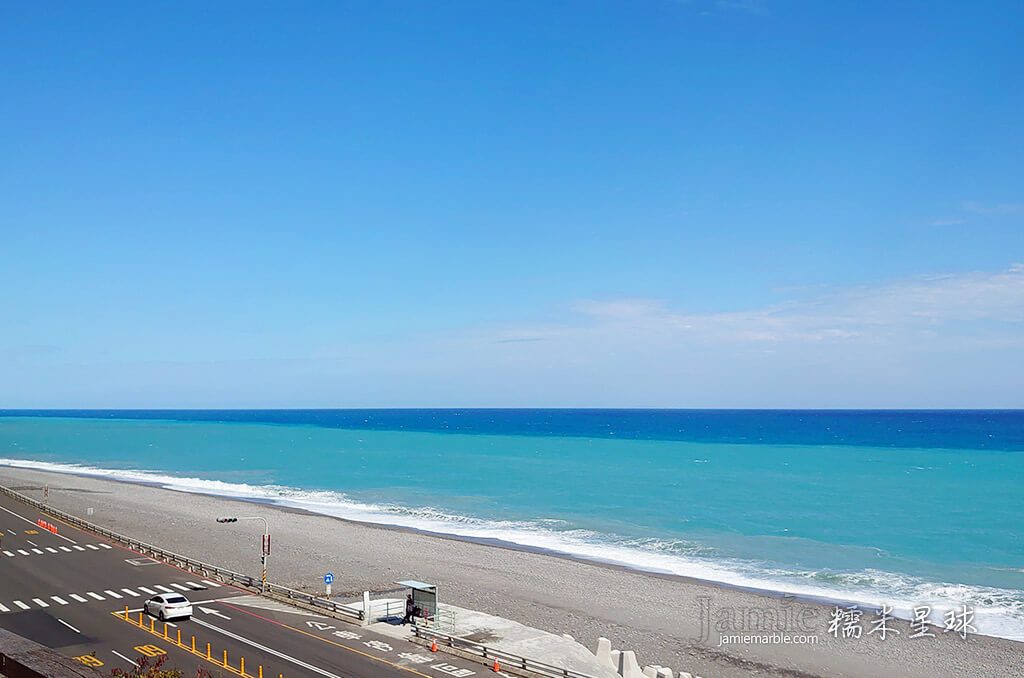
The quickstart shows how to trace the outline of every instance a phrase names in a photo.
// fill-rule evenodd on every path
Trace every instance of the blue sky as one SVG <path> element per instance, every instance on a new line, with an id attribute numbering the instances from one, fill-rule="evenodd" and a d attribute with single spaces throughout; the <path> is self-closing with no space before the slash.
<path id="1" fill-rule="evenodd" d="M 22 3 L 0 10 L 0 407 L 564 406 L 769 407 L 1024 407 L 1024 194 L 1024 7 L 1019 3 L 831 3 L 736 0 L 637 2 Z"/>

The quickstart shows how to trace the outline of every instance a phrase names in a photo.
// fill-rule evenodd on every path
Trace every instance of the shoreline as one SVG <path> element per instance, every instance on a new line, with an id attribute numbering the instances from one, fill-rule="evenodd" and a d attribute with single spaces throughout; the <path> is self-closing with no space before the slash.
<path id="1" fill-rule="evenodd" d="M 97 467 L 64 462 L 41 461 L 0 457 L 0 468 L 20 469 L 141 486 L 188 495 L 197 495 L 260 506 L 298 514 L 333 519 L 357 526 L 363 526 L 519 552 L 529 553 L 624 571 L 641 575 L 747 593 L 777 600 L 792 600 L 830 608 L 856 605 L 860 610 L 873 613 L 882 609 L 879 603 L 865 598 L 864 593 L 852 592 L 844 597 L 842 591 L 818 593 L 798 590 L 785 590 L 787 582 L 757 581 L 747 584 L 660 569 L 609 557 L 594 556 L 562 549 L 498 538 L 457 533 L 374 519 L 362 519 L 290 504 L 301 500 L 250 495 L 206 489 L 202 486 L 189 486 L 190 481 L 239 487 L 234 481 L 220 481 L 184 475 L 176 476 L 171 472 Z M 978 631 L 977 635 L 1024 644 L 1024 638 L 986 633 Z M 910 614 L 897 610 L 892 614 L 903 621 L 910 621 Z M 934 614 L 929 621 L 940 627 Z M 257 488 L 265 486 L 242 484 L 240 486 Z M 304 491 L 299 488 L 282 487 L 287 490 Z"/>
<path id="2" fill-rule="evenodd" d="M 271 580 L 308 591 L 317 591 L 316 575 L 324 571 L 336 571 L 336 589 L 354 594 L 390 588 L 395 580 L 409 576 L 439 583 L 444 600 L 465 607 L 483 610 L 557 633 L 570 633 L 592 650 L 598 635 L 609 637 L 615 647 L 636 650 L 641 662 L 666 665 L 706 676 L 739 676 L 757 672 L 796 676 L 877 676 L 898 665 L 902 675 L 1018 675 L 1024 672 L 1024 643 L 988 636 L 971 636 L 966 642 L 940 632 L 934 641 L 908 641 L 909 624 L 896 622 L 904 638 L 882 642 L 834 638 L 825 632 L 832 605 L 768 590 L 751 590 L 671 573 L 658 573 L 518 544 L 439 533 L 404 526 L 367 523 L 278 504 L 268 500 L 167 489 L 156 483 L 134 482 L 77 474 L 0 466 L 0 483 L 14 487 L 51 485 L 50 504 L 84 517 L 86 507 L 97 509 L 90 519 L 111 529 L 235 569 L 252 572 L 251 537 L 245 530 L 215 529 L 210 516 L 235 508 L 242 502 L 273 520 L 276 552 L 271 558 Z M 800 612 L 813 621 L 803 631 L 819 636 L 817 645 L 722 645 L 718 628 L 707 628 L 712 615 L 764 609 Z M 950 673 L 950 665 L 963 667 L 963 673 Z"/>

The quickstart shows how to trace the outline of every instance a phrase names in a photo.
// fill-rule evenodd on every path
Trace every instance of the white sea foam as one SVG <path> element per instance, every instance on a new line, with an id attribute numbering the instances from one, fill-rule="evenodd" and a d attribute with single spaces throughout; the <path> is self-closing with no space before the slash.
<path id="1" fill-rule="evenodd" d="M 751 561 L 715 557 L 711 550 L 697 543 L 677 539 L 629 538 L 572 528 L 565 521 L 545 518 L 531 521 L 489 520 L 446 512 L 432 507 L 408 507 L 395 504 L 376 504 L 357 501 L 342 493 L 271 485 L 258 485 L 170 475 L 154 471 L 98 468 L 83 465 L 0 458 L 0 465 L 156 485 L 171 490 L 260 501 L 365 523 L 397 526 L 472 539 L 495 541 L 656 573 L 679 575 L 739 587 L 783 593 L 830 602 L 876 608 L 884 601 L 900 618 L 911 619 L 913 608 L 925 604 L 932 608 L 931 620 L 941 626 L 944 613 L 965 604 L 976 612 L 974 626 L 983 634 L 1024 641 L 1024 591 L 928 581 L 915 577 L 877 570 L 853 572 L 825 572 L 786 570 Z"/>

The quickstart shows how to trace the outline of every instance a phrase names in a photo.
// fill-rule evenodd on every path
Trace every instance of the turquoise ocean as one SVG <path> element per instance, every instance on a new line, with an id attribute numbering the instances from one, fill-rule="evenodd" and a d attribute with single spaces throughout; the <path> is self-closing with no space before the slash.
<path id="1" fill-rule="evenodd" d="M 884 603 L 906 618 L 914 606 L 931 605 L 936 622 L 947 609 L 968 604 L 982 633 L 1024 641 L 1024 412 L 549 410 L 312 410 L 308 411 L 0 411 L 0 464 L 84 474 L 267 502 L 365 522 L 394 525 L 536 549 L 643 570 L 689 576 L 727 584 L 876 607 Z"/>

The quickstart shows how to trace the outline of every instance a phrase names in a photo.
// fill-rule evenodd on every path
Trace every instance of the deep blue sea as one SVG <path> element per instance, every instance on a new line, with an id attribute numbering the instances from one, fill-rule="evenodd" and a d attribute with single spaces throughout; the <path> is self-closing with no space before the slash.
<path id="1" fill-rule="evenodd" d="M 876 606 L 890 603 L 905 617 L 915 605 L 931 604 L 935 621 L 949 607 L 973 606 L 980 631 L 1024 641 L 1024 411 L 682 411 L 658 410 L 291 410 L 287 411 L 0 411 L 0 464 L 36 467 L 161 484 L 174 489 L 256 499 L 362 521 L 399 525 L 479 539 L 490 539 L 653 571 L 673 573 L 737 585 Z"/>

